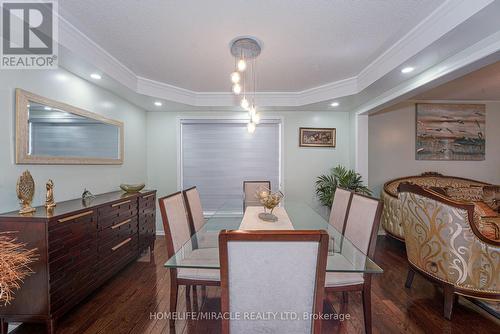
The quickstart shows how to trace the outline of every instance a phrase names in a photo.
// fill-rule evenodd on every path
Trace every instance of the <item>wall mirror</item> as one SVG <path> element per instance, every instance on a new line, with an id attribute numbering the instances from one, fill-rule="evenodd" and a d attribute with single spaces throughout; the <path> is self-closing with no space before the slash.
<path id="1" fill-rule="evenodd" d="M 21 164 L 123 164 L 123 146 L 124 140 L 123 123 L 59 102 L 42 97 L 20 89 L 16 89 L 16 163 Z"/>

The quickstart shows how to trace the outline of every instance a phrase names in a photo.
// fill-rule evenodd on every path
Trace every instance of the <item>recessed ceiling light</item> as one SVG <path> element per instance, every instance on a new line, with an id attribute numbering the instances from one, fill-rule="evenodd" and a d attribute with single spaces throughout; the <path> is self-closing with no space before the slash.
<path id="1" fill-rule="evenodd" d="M 93 79 L 98 80 L 102 79 L 102 76 L 99 74 L 97 73 L 93 73 L 89 76 Z"/>
<path id="2" fill-rule="evenodd" d="M 45 106 L 44 109 L 49 111 L 53 109 L 52 108 L 47 106 Z"/>
<path id="3" fill-rule="evenodd" d="M 329 105 L 332 107 L 338 107 L 339 105 L 339 103 L 337 102 L 333 102 Z"/>
<path id="4" fill-rule="evenodd" d="M 155 100 L 154 105 L 159 107 L 162 106 L 162 102 L 158 101 L 156 101 Z"/>
<path id="5" fill-rule="evenodd" d="M 405 74 L 408 73 L 412 72 L 414 69 L 413 67 L 406 67 L 402 69 L 401 72 Z"/>

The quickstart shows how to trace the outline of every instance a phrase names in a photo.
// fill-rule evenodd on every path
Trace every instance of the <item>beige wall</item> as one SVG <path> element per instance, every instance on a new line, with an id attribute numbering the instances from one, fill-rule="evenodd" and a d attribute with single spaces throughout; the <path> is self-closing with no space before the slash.
<path id="1" fill-rule="evenodd" d="M 369 186 L 374 190 L 374 194 L 378 195 L 384 182 L 397 177 L 418 174 L 427 171 L 434 171 L 444 174 L 465 177 L 500 184 L 500 102 L 486 103 L 486 160 L 482 161 L 415 161 L 415 103 L 404 103 L 378 113 L 369 117 Z"/>
<path id="2" fill-rule="evenodd" d="M 265 112 L 265 116 L 279 117 L 283 119 L 283 177 L 283 188 L 287 197 L 292 198 L 297 198 L 310 204 L 318 210 L 323 210 L 318 204 L 314 192 L 314 183 L 317 176 L 328 173 L 329 169 L 339 164 L 349 167 L 349 141 L 350 135 L 349 114 L 344 112 L 297 112 Z M 148 185 L 158 188 L 160 196 L 178 191 L 178 128 L 179 120 L 183 117 L 209 117 L 224 118 L 239 117 L 236 112 L 203 112 L 199 113 L 191 112 L 176 113 L 172 112 L 147 112 L 148 140 L 147 148 L 148 164 Z M 300 148 L 298 144 L 298 137 L 299 127 L 335 127 L 337 131 L 337 145 L 336 149 L 328 148 Z M 157 215 L 157 230 L 163 230 L 159 215 Z"/>
<path id="3" fill-rule="evenodd" d="M 80 197 L 85 187 L 96 194 L 119 189 L 119 184 L 123 182 L 133 183 L 146 181 L 146 112 L 134 106 L 113 94 L 64 70 L 59 70 L 26 70 L 12 71 L 8 70 L 0 71 L 0 114 L 1 118 L 0 127 L 0 212 L 15 210 L 19 207 L 16 192 L 16 181 L 18 177 L 27 168 L 33 176 L 36 183 L 36 192 L 33 205 L 41 205 L 45 199 L 45 182 L 50 178 L 54 180 L 56 202 Z M 15 88 L 21 88 L 25 90 L 124 122 L 125 145 L 124 158 L 124 164 L 111 166 L 97 165 L 16 165 L 14 161 L 15 151 Z"/>

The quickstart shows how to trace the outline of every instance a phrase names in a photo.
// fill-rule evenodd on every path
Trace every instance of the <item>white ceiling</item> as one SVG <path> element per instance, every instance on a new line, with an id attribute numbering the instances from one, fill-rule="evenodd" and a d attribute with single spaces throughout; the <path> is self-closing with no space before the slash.
<path id="1" fill-rule="evenodd" d="M 60 14 L 78 29 L 138 76 L 181 88 L 199 92 L 230 92 L 229 74 L 232 70 L 233 61 L 229 52 L 229 43 L 235 36 L 252 35 L 263 41 L 263 50 L 258 62 L 258 91 L 297 92 L 356 76 L 372 62 L 442 4 L 444 0 L 383 0 L 361 1 L 339 0 L 328 1 L 294 0 L 215 0 L 211 1 L 191 0 L 105 0 L 65 0 L 59 2 Z"/>

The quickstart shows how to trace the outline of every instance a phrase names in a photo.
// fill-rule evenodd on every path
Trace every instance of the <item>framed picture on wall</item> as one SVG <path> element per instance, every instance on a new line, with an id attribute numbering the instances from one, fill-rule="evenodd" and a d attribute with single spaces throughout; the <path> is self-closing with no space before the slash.
<path id="1" fill-rule="evenodd" d="M 336 148 L 336 128 L 308 128 L 301 127 L 299 130 L 299 147 L 323 147 Z"/>
<path id="2" fill-rule="evenodd" d="M 418 103 L 416 106 L 416 160 L 485 160 L 485 104 L 448 104 L 426 103 Z"/>

